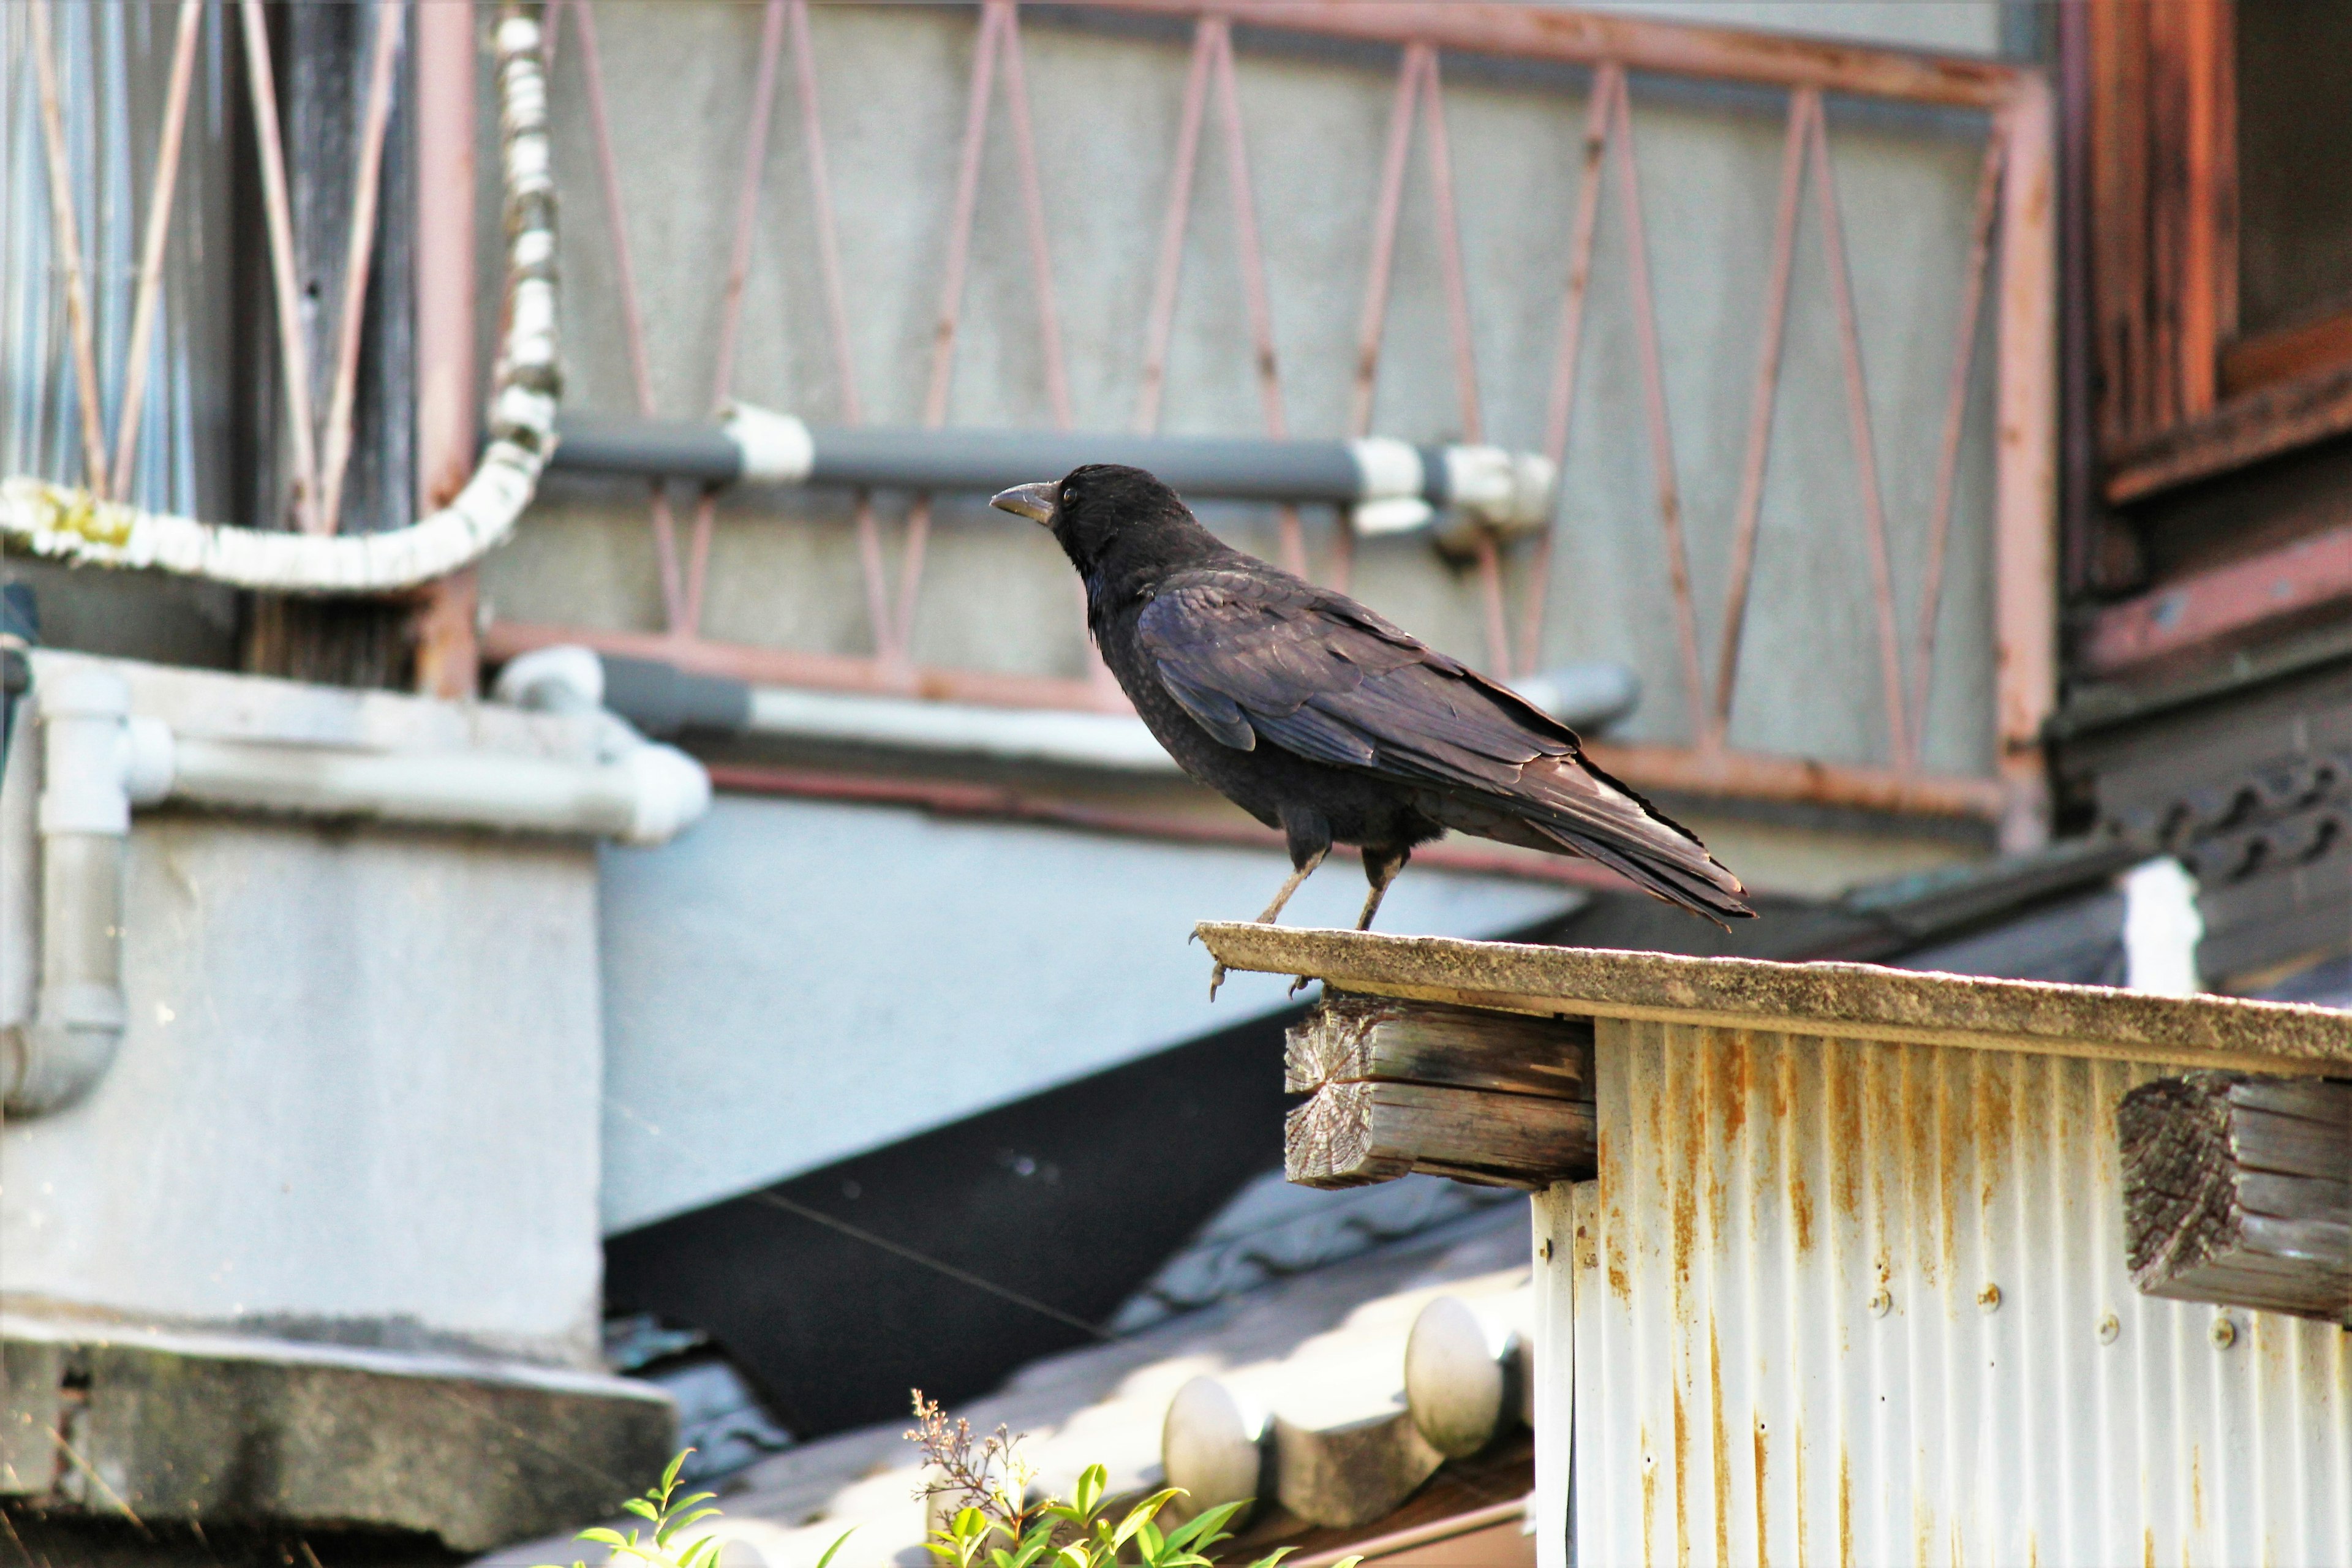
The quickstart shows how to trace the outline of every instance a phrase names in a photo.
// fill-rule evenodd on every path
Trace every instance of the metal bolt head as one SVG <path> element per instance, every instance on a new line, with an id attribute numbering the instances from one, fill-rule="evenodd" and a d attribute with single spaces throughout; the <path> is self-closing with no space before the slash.
<path id="1" fill-rule="evenodd" d="M 1988 1314 L 1997 1311 L 2002 1302 L 2002 1293 L 1997 1282 L 1988 1282 L 1979 1292 L 1977 1299 L 1981 1311 Z"/>
<path id="2" fill-rule="evenodd" d="M 1883 1319 L 1892 1309 L 1892 1297 L 1888 1289 L 1882 1286 L 1868 1300 L 1866 1305 L 1871 1316 Z"/>
<path id="3" fill-rule="evenodd" d="M 2217 1350 L 2227 1350 L 2234 1344 L 2238 1332 L 2234 1320 L 2226 1311 L 2216 1315 L 2211 1323 L 2210 1332 L 2211 1342 Z"/>
<path id="4" fill-rule="evenodd" d="M 2118 1318 L 2113 1311 L 2101 1316 L 2096 1326 L 2096 1339 L 2101 1345 L 2113 1345 L 2120 1336 L 2121 1325 Z"/>
<path id="5" fill-rule="evenodd" d="M 1542 1261 L 1549 1262 L 1552 1256 L 1552 1242 L 1547 1237 L 1539 1242 L 1538 1247 L 1538 1256 Z"/>

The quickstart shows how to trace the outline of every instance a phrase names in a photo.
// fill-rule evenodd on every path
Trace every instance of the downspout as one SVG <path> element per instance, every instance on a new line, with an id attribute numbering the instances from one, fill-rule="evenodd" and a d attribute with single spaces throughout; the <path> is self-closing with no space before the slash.
<path id="1" fill-rule="evenodd" d="M 31 733 L 12 748 L 0 800 L 0 851 L 7 860 L 5 913 L 12 934 L 6 965 L 33 979 L 29 996 L 16 980 L 17 1020 L 0 1027 L 0 1094 L 10 1114 L 37 1115 L 68 1106 L 105 1074 L 113 1060 L 128 1017 L 121 981 L 125 859 L 131 805 L 157 801 L 168 782 L 169 731 L 158 721 L 131 717 L 129 688 L 118 675 L 78 669 L 36 689 L 42 783 L 35 804 Z"/>

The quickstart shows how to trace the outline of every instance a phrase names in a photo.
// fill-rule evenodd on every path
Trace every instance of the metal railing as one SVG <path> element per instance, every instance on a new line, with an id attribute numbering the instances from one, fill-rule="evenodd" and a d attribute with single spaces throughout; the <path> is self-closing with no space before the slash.
<path id="1" fill-rule="evenodd" d="M 1354 3 L 1350 0 L 1098 0 L 1093 8 L 1189 19 L 1192 47 L 1148 310 L 1134 429 L 1158 428 L 1203 138 L 1218 126 L 1264 429 L 1283 437 L 1285 393 L 1235 67 L 1235 27 L 1348 38 L 1399 51 L 1357 329 L 1347 434 L 1367 435 L 1378 390 L 1408 168 L 1418 141 L 1424 154 L 1461 437 L 1480 441 L 1485 423 L 1446 123 L 1444 61 L 1475 54 L 1567 64 L 1590 70 L 1580 169 L 1550 374 L 1543 452 L 1568 476 L 1570 437 L 1588 402 L 1578 386 L 1606 169 L 1613 173 L 1660 551 L 1671 590 L 1675 663 L 1692 727 L 1684 744 L 1596 745 L 1602 764 L 1644 788 L 1992 820 L 2007 846 L 2030 846 L 2048 830 L 2040 730 L 2054 697 L 2054 297 L 2053 123 L 2047 88 L 2034 73 L 1994 63 L 1511 5 Z M 1729 582 L 1717 646 L 1706 647 L 1692 573 L 1634 148 L 1633 79 L 1640 74 L 1760 85 L 1787 94 L 1775 227 L 1736 504 Z M 1728 742 L 1753 584 L 1795 253 L 1809 184 L 1832 294 L 1861 509 L 1887 753 L 1875 764 L 1843 763 L 1744 750 Z M 1831 94 L 1970 109 L 1990 116 L 1947 385 L 1918 602 L 1899 604 L 1823 99 Z M 913 499 L 891 568 L 872 497 L 856 498 L 855 530 L 870 656 L 722 644 L 701 635 L 718 498 L 704 492 L 683 526 L 658 485 L 648 504 L 665 625 L 644 633 L 493 622 L 483 645 L 493 658 L 562 640 L 766 682 L 1047 707 L 1123 707 L 1102 669 L 1080 680 L 920 666 L 911 655 L 933 513 L 928 497 Z M 326 412 L 317 414 L 287 239 L 285 177 L 261 0 L 237 0 L 270 258 L 299 527 L 330 533 L 352 437 L 352 378 L 386 117 L 387 62 L 402 36 L 401 0 L 374 0 L 375 37 Z M 1048 410 L 1061 429 L 1073 416 L 1016 0 L 983 0 L 980 9 L 920 419 L 942 426 L 957 363 L 980 176 L 997 98 L 1010 131 Z M 1996 771 L 1991 778 L 1930 773 L 1921 763 L 1975 345 L 1989 291 L 1995 318 L 1993 614 Z M 772 126 L 789 57 L 814 233 L 825 332 L 848 423 L 863 416 L 806 0 L 765 0 L 712 365 L 713 406 L 730 395 Z M 88 489 L 103 499 L 136 455 L 142 324 L 152 319 L 202 3 L 183 0 L 142 254 L 131 354 L 110 459 L 85 303 L 68 300 Z M 542 35 L 547 58 L 576 49 L 636 409 L 657 412 L 593 5 L 551 0 Z M 1475 543 L 1487 665 L 1503 677 L 1533 670 L 1543 634 L 1558 521 L 1532 543 L 1515 617 L 1496 540 Z M 436 310 L 425 279 L 462 276 L 471 186 L 452 179 L 471 158 L 442 135 L 444 167 L 420 167 L 420 320 Z M 469 354 L 462 319 L 420 334 L 419 384 L 443 384 Z M 420 69 L 419 101 L 470 100 L 446 46 L 438 78 Z M 1286 566 L 1306 568 L 1302 521 L 1283 508 L 1277 552 Z M 1327 576 L 1344 588 L 1352 572 L 1352 539 L 1338 530 Z M 62 147 L 54 89 L 44 87 L 46 141 Z M 467 616 L 446 613 L 434 636 L 465 643 Z M 76 256 L 68 199 L 57 212 L 61 246 Z M 457 456 L 445 437 L 425 458 L 436 472 Z M 47 0 L 33 0 L 37 45 L 46 46 Z M 462 672 L 471 648 L 430 660 Z"/>
<path id="2" fill-rule="evenodd" d="M 2047 832 L 2039 731 L 2054 688 L 2054 287 L 2051 110 L 2042 79 L 2014 67 L 1499 4 L 1358 5 L 1343 0 L 1101 0 L 1096 8 L 1190 17 L 1192 42 L 1149 308 L 1134 429 L 1157 428 L 1202 142 L 1213 117 L 1227 163 L 1231 217 L 1265 432 L 1285 436 L 1283 384 L 1235 73 L 1235 25 L 1395 45 L 1400 50 L 1362 294 L 1347 434 L 1370 433 L 1415 126 L 1426 158 L 1461 437 L 1480 441 L 1484 422 L 1445 116 L 1444 58 L 1455 51 L 1572 63 L 1593 72 L 1543 450 L 1566 473 L 1606 162 L 1615 173 L 1661 549 L 1669 571 L 1680 679 L 1696 724 L 1686 745 L 1598 745 L 1603 763 L 1645 787 L 1994 820 L 2009 846 L 2030 846 Z M 1634 72 L 1767 85 L 1788 92 L 1777 216 L 1737 506 L 1731 575 L 1718 646 L 1703 647 L 1653 298 L 1632 111 Z M 1738 690 L 1798 235 L 1809 183 L 1832 296 L 1862 509 L 1889 754 L 1877 765 L 1843 764 L 1739 750 L 1726 739 Z M 1823 95 L 1832 93 L 1979 110 L 1990 114 L 1946 391 L 1920 602 L 1898 605 Z M 493 657 L 564 639 L 755 680 L 1049 707 L 1122 706 L 1108 682 L 920 667 L 910 655 L 932 514 L 928 496 L 913 500 L 892 571 L 871 496 L 856 498 L 856 535 L 873 654 L 866 658 L 710 642 L 700 631 L 718 499 L 706 491 L 683 531 L 658 485 L 649 512 L 667 625 L 649 634 L 497 622 L 487 634 Z M 1920 763 L 1975 344 L 1996 252 L 1995 615 L 1998 772 L 1992 779 L 1932 774 Z M 1047 406 L 1057 427 L 1071 425 L 1070 395 L 1015 0 L 983 0 L 972 60 L 921 419 L 943 424 L 960 343 L 979 176 L 1000 85 L 1013 154 Z M 775 101 L 789 42 L 827 335 L 847 419 L 861 411 L 805 0 L 766 0 L 714 362 L 713 406 L 728 400 Z M 656 412 L 593 7 L 557 0 L 548 30 L 577 49 L 638 413 Z M 1515 627 L 1496 541 L 1476 545 L 1487 666 L 1504 676 L 1532 671 L 1541 645 L 1555 528 L 1535 541 Z M 1307 563 L 1298 513 L 1280 510 L 1279 558 L 1296 571 Z M 1336 531 L 1328 581 L 1345 588 L 1352 564 L 1350 535 Z"/>

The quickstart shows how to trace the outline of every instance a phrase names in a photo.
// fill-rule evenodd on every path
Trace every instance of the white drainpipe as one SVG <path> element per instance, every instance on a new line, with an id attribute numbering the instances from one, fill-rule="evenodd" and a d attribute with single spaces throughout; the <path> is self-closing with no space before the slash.
<path id="1" fill-rule="evenodd" d="M 498 830 L 607 837 L 639 845 L 664 842 L 702 816 L 709 802 L 709 775 L 696 761 L 608 719 L 596 760 L 583 762 L 475 752 L 400 752 L 175 735 L 161 720 L 131 714 L 130 686 L 113 670 L 73 665 L 37 674 L 30 711 L 21 710 L 0 792 L 0 1101 L 8 1116 L 34 1116 L 68 1107 L 95 1085 L 110 1066 L 126 1023 L 121 963 L 126 851 L 131 808 L 176 800 L 211 807 Z"/>

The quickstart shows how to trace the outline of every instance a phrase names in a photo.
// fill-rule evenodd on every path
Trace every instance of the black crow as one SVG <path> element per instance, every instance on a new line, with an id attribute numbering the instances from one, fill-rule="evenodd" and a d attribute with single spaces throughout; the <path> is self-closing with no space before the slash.
<path id="1" fill-rule="evenodd" d="M 992 505 L 1050 527 L 1084 582 L 1089 628 L 1107 664 L 1152 733 L 1186 772 L 1285 835 L 1294 870 L 1258 920 L 1270 922 L 1337 841 L 1360 846 L 1370 889 L 1356 929 L 1365 930 L 1413 848 L 1452 829 L 1548 852 L 1585 856 L 1611 868 L 1656 897 L 1717 921 L 1751 915 L 1741 882 L 1706 852 L 1699 839 L 1584 758 L 1577 734 L 1512 691 L 1405 633 L 1360 604 L 1226 546 L 1198 522 L 1176 493 L 1145 470 L 1114 465 L 1083 465 L 1058 480 L 1023 485 L 994 496 Z"/>

